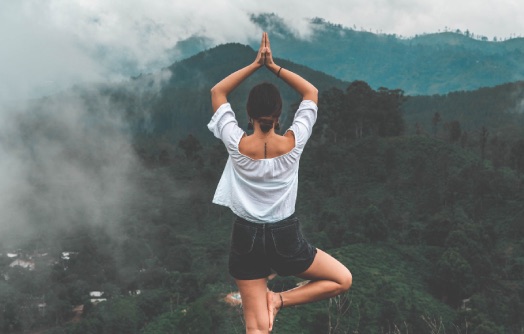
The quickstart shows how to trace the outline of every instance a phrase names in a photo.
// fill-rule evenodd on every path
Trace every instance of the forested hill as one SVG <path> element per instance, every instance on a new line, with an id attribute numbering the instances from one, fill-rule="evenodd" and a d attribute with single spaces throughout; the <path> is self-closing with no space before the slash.
<path id="1" fill-rule="evenodd" d="M 126 113 L 132 125 L 137 143 L 142 146 L 145 138 L 151 144 L 150 137 L 161 138 L 172 143 L 191 134 L 205 141 L 212 140 L 212 136 L 205 127 L 211 115 L 209 90 L 218 81 L 244 64 L 248 64 L 254 59 L 255 51 L 248 46 L 237 44 L 225 44 L 199 53 L 185 60 L 175 63 L 161 72 L 140 76 L 119 85 L 109 85 L 95 89 L 96 93 L 107 95 Z M 434 134 L 433 116 L 438 112 L 441 118 L 438 131 L 444 136 L 446 132 L 445 124 L 458 121 L 463 131 L 475 131 L 485 125 L 491 132 L 518 133 L 524 124 L 522 109 L 524 89 L 522 82 L 517 82 L 471 91 L 459 91 L 441 95 L 421 96 L 407 96 L 402 108 L 404 113 L 407 133 L 414 133 L 417 123 L 420 131 Z M 258 82 L 267 81 L 275 83 L 280 89 L 284 100 L 284 115 L 290 116 L 291 106 L 299 100 L 300 96 L 267 70 L 261 69 L 240 86 L 230 95 L 230 99 L 241 125 L 246 123 L 245 104 L 249 89 Z M 315 84 L 321 92 L 334 88 L 346 90 L 349 84 L 334 77 L 284 59 L 277 58 L 277 62 L 286 68 L 296 71 Z M 284 127 L 289 120 L 283 119 Z"/>
<path id="2" fill-rule="evenodd" d="M 492 42 L 473 39 L 471 34 L 466 36 L 456 33 L 446 33 L 402 39 L 394 35 L 375 34 L 334 25 L 318 19 L 312 21 L 313 31 L 312 36 L 306 40 L 296 39 L 287 29 L 287 35 L 284 23 L 277 16 L 261 16 L 253 18 L 264 30 L 279 29 L 272 39 L 272 46 L 276 54 L 330 74 L 347 81 L 364 80 L 376 89 L 382 86 L 390 88 L 401 88 L 409 95 L 444 93 L 460 90 L 470 90 L 524 79 L 524 39 L 501 42 Z"/>
<path id="3" fill-rule="evenodd" d="M 214 84 L 240 67 L 253 61 L 256 53 L 251 47 L 239 44 L 224 44 L 199 53 L 158 72 L 139 76 L 122 83 L 82 87 L 45 99 L 36 101 L 33 110 L 53 108 L 57 105 L 63 105 L 72 96 L 80 97 L 94 116 L 98 111 L 98 102 L 107 99 L 111 104 L 111 112 L 125 115 L 126 126 L 130 129 L 135 147 L 141 154 L 157 158 L 166 147 L 171 147 L 190 134 L 202 142 L 212 142 L 213 138 L 206 126 L 212 114 L 209 91 Z M 386 96 L 389 92 L 400 95 L 401 108 L 404 120 L 404 134 L 424 134 L 459 143 L 464 147 L 472 147 L 478 151 L 481 129 L 485 135 L 487 157 L 504 156 L 497 159 L 504 165 L 510 164 L 510 151 L 523 137 L 524 117 L 523 107 L 524 95 L 524 82 L 515 82 L 469 91 L 458 91 L 440 95 L 410 96 L 401 90 L 381 90 Z M 266 69 L 261 69 L 235 90 L 229 97 L 241 126 L 246 124 L 245 104 L 249 89 L 258 82 L 267 81 L 275 83 L 281 91 L 284 100 L 283 129 L 287 126 L 295 103 L 299 101 L 300 96 Z M 276 58 L 279 64 L 300 74 L 317 86 L 320 92 L 335 91 L 335 96 L 346 99 L 343 95 L 351 85 L 334 77 L 284 59 Z M 358 96 L 352 98 L 367 100 L 371 104 L 375 103 L 371 87 L 363 81 L 353 81 L 362 83 L 353 87 L 362 88 Z M 323 103 L 324 95 L 320 95 L 320 113 L 331 113 L 330 108 Z M 445 37 L 442 35 L 419 37 L 418 41 L 423 45 L 428 39 Z M 471 50 L 478 46 L 481 41 L 473 41 Z M 456 36 L 449 36 L 445 39 L 451 44 Z M 342 115 L 349 114 L 348 110 L 341 110 Z M 339 122 L 341 126 L 348 126 L 343 122 Z"/>
<path id="4" fill-rule="evenodd" d="M 365 31 L 360 27 L 349 28 L 332 24 L 321 19 L 311 19 L 311 34 L 304 31 L 297 32 L 278 16 L 273 14 L 253 16 L 252 21 L 262 29 L 269 32 L 275 55 L 329 74 L 346 81 L 362 80 L 367 82 L 374 88 L 384 87 L 402 89 L 409 95 L 426 94 L 443 94 L 451 91 L 468 90 L 492 86 L 524 79 L 524 38 L 518 38 L 502 41 L 490 41 L 469 31 L 459 31 L 430 34 L 406 38 L 399 36 Z M 211 42 L 203 38 L 193 38 L 177 45 L 184 53 L 195 52 Z M 256 47 L 257 40 L 253 41 L 252 47 Z"/>
<path id="5" fill-rule="evenodd" d="M 493 87 L 486 87 L 467 92 L 463 91 L 451 92 L 447 94 L 427 96 L 409 96 L 403 105 L 405 120 L 412 126 L 408 131 L 413 133 L 416 129 L 415 124 L 419 125 L 419 131 L 433 132 L 442 130 L 434 127 L 441 127 L 452 122 L 459 122 L 462 131 L 475 131 L 484 126 L 489 128 L 492 132 L 500 137 L 517 136 L 524 136 L 524 81 L 504 84 Z M 435 119 L 435 114 L 438 114 L 439 120 Z"/>
<path id="6" fill-rule="evenodd" d="M 211 139 L 211 135 L 205 126 L 212 114 L 210 90 L 217 82 L 241 67 L 250 64 L 255 58 L 256 52 L 248 46 L 237 44 L 225 44 L 208 50 L 176 63 L 159 73 L 140 76 L 118 86 L 106 86 L 102 93 L 107 94 L 127 112 L 138 139 L 152 135 L 174 141 L 191 134 L 206 140 Z M 250 77 L 228 97 L 236 113 L 240 124 L 247 124 L 245 105 L 249 90 L 256 84 L 264 81 L 271 82 L 279 87 L 283 100 L 283 110 L 287 113 L 291 106 L 300 100 L 299 95 L 271 72 L 263 68 Z M 348 84 L 326 74 L 276 57 L 275 62 L 284 67 L 297 72 L 315 84 L 320 91 L 333 87 L 344 88 Z M 156 85 L 160 88 L 155 90 L 150 88 Z"/>
<path id="7" fill-rule="evenodd" d="M 8 203 L 14 209 L 6 215 L 13 224 L 0 235 L 0 333 L 91 334 L 242 333 L 241 309 L 223 304 L 224 297 L 237 289 L 226 271 L 232 213 L 227 209 L 210 203 L 228 154 L 219 140 L 207 141 L 211 136 L 205 126 L 211 115 L 209 90 L 213 84 L 242 65 L 251 62 L 256 54 L 250 47 L 232 44 L 209 49 L 160 72 L 141 76 L 121 84 L 79 88 L 35 102 L 27 111 L 9 119 L 8 131 L 0 137 L 0 148 L 8 158 Z M 321 90 L 318 121 L 300 162 L 300 189 L 296 208 L 308 239 L 346 264 L 354 274 L 354 286 L 343 297 L 281 311 L 275 330 L 281 333 L 520 333 L 523 327 L 524 293 L 524 140 L 494 141 L 486 133 L 476 140 L 457 140 L 457 126 L 443 126 L 447 119 L 459 119 L 457 112 L 470 113 L 481 105 L 470 103 L 485 95 L 492 101 L 511 99 L 506 105 L 519 105 L 518 83 L 491 89 L 429 97 L 406 98 L 400 89 L 373 89 L 364 81 L 345 82 L 279 58 L 278 62 L 311 80 Z M 449 99 L 436 132 L 410 134 L 406 108 L 409 102 L 427 116 Z M 280 85 L 288 109 L 299 98 L 270 73 L 262 69 L 230 96 L 240 119 L 248 88 L 264 79 Z M 295 287 L 299 280 L 292 278 L 274 278 L 269 288 L 279 290 Z M 489 115 L 499 109 L 487 107 L 488 115 L 479 114 L 471 119 L 483 118 L 488 128 L 494 123 Z M 516 108 L 506 111 L 517 116 Z"/>

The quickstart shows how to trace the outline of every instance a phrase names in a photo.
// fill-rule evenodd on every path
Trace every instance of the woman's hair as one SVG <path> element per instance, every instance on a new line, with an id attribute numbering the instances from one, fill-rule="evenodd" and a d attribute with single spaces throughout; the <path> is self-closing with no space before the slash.
<path id="1" fill-rule="evenodd" d="M 282 109 L 282 100 L 278 88 L 274 85 L 270 83 L 262 83 L 253 87 L 249 94 L 247 105 L 247 113 L 250 118 L 258 120 L 262 131 L 267 132 L 274 126 L 274 122 L 280 117 Z"/>

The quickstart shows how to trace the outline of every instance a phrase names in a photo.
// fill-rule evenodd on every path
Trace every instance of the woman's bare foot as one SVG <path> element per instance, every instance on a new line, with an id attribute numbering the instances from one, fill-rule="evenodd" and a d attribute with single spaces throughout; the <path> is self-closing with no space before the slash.
<path id="1" fill-rule="evenodd" d="M 274 320 L 276 316 L 282 305 L 281 297 L 280 294 L 278 294 L 268 290 L 267 293 L 267 303 L 268 307 L 269 323 L 269 331 L 272 331 Z"/>

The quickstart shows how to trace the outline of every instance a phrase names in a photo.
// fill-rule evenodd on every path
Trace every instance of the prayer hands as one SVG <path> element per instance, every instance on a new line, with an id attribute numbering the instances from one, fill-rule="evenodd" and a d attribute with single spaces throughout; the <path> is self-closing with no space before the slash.
<path id="1" fill-rule="evenodd" d="M 265 31 L 262 36 L 262 38 L 259 50 L 257 56 L 255 60 L 255 63 L 260 66 L 264 66 L 264 65 L 268 67 L 274 63 L 273 60 L 268 35 Z"/>

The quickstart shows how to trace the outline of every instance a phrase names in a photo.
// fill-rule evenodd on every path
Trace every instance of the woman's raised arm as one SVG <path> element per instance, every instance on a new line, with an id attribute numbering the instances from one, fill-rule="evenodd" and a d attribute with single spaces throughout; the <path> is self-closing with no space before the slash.
<path id="1" fill-rule="evenodd" d="M 283 80 L 294 89 L 302 96 L 303 100 L 310 100 L 318 104 L 318 92 L 317 88 L 308 81 L 297 74 L 280 66 L 275 64 L 273 60 L 270 45 L 269 38 L 266 32 L 263 37 L 267 40 L 261 42 L 266 45 L 265 60 L 265 64 L 268 69 L 274 73 Z"/>
<path id="2" fill-rule="evenodd" d="M 270 70 L 294 89 L 301 95 L 304 100 L 311 100 L 316 103 L 318 102 L 318 89 L 309 82 L 297 74 L 293 72 L 275 64 L 273 60 L 268 35 L 264 31 L 258 53 L 254 62 L 240 69 L 224 78 L 211 89 L 211 95 L 213 111 L 215 111 L 223 104 L 227 102 L 227 96 L 248 77 L 261 67 L 265 65 Z"/>
<path id="3" fill-rule="evenodd" d="M 248 77 L 261 67 L 264 66 L 265 53 L 268 48 L 264 44 L 267 37 L 267 33 L 263 33 L 260 47 L 254 62 L 244 67 L 229 75 L 214 86 L 211 90 L 212 107 L 214 112 L 223 104 L 227 102 L 227 95 L 237 87 Z"/>

